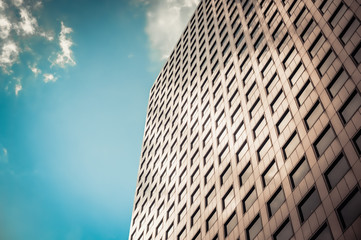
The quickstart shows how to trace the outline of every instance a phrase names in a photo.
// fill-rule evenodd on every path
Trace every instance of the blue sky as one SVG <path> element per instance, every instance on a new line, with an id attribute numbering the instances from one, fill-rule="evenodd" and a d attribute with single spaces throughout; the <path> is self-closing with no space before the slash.
<path id="1" fill-rule="evenodd" d="M 103 1 L 67 0 L 58 1 L 52 0 L 0 0 L 0 240 L 41 239 L 127 239 L 131 215 L 149 91 L 167 56 L 175 44 L 199 0 L 134 0 L 130 1 L 108 0 Z"/>

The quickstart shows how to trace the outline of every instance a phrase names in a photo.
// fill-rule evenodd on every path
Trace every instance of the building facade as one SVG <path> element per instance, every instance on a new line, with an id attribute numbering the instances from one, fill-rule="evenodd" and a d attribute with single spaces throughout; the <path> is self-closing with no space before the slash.
<path id="1" fill-rule="evenodd" d="M 151 89 L 129 237 L 133 240 L 168 239 L 361 239 L 361 75 L 361 2 L 348 0 L 202 0 L 196 10 L 175 48 Z"/>

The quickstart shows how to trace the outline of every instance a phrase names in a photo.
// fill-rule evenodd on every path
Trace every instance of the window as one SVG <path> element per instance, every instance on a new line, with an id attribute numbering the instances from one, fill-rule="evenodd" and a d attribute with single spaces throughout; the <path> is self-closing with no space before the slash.
<path id="1" fill-rule="evenodd" d="M 299 63 L 293 71 L 289 77 L 289 80 L 291 84 L 291 86 L 295 85 L 296 81 L 297 82 L 301 75 L 304 71 L 305 69 L 303 64 L 301 63 L 303 62 L 299 62 Z"/>
<path id="2" fill-rule="evenodd" d="M 346 124 L 353 116 L 359 109 L 361 105 L 361 97 L 357 90 L 354 90 L 346 101 L 341 108 L 340 107 L 339 113 L 344 124 Z"/>
<path id="3" fill-rule="evenodd" d="M 217 214 L 216 207 L 211 213 L 207 219 L 206 220 L 206 231 L 208 232 L 209 230 L 214 224 L 217 220 L 218 219 Z"/>
<path id="4" fill-rule="evenodd" d="M 301 106 L 305 101 L 309 95 L 312 91 L 313 90 L 313 86 L 310 80 L 308 79 L 297 95 L 296 98 L 299 106 Z"/>
<path id="5" fill-rule="evenodd" d="M 292 46 L 292 47 L 287 54 L 284 59 L 283 62 L 282 62 L 285 68 L 286 69 L 287 69 L 296 55 L 297 53 L 297 51 L 296 51 L 294 46 Z"/>
<path id="6" fill-rule="evenodd" d="M 330 124 L 326 126 L 326 127 L 321 133 L 320 135 L 313 144 L 314 148 L 316 152 L 316 156 L 319 157 L 323 154 L 335 138 L 336 136 Z"/>
<path id="7" fill-rule="evenodd" d="M 207 184 L 210 179 L 214 174 L 214 169 L 212 164 L 211 166 L 207 172 L 204 178 L 205 185 Z"/>
<path id="8" fill-rule="evenodd" d="M 191 203 L 195 203 L 194 202 L 198 197 L 200 194 L 200 189 L 199 184 L 193 192 L 191 196 Z"/>
<path id="9" fill-rule="evenodd" d="M 247 240 L 253 240 L 263 228 L 263 227 L 260 215 L 258 214 L 246 229 L 246 232 Z"/>
<path id="10" fill-rule="evenodd" d="M 340 207 L 338 207 L 337 212 L 341 221 L 341 226 L 342 224 L 343 229 L 347 229 L 361 214 L 361 204 L 360 206 L 361 198 L 361 193 L 359 189 L 355 188 L 345 200 L 341 203 Z"/>
<path id="11" fill-rule="evenodd" d="M 350 168 L 349 164 L 346 158 L 342 152 L 338 155 L 338 156 L 324 173 L 327 185 L 329 189 L 329 190 L 333 189 L 342 178 L 343 178 Z"/>
<path id="12" fill-rule="evenodd" d="M 205 198 L 205 204 L 207 207 L 209 203 L 213 200 L 216 195 L 216 192 L 214 184 L 207 194 Z"/>
<path id="13" fill-rule="evenodd" d="M 327 87 L 327 89 L 332 99 L 333 98 L 334 98 L 342 87 L 344 86 L 349 77 L 347 73 L 342 66 L 341 68 L 337 73 L 330 83 Z"/>
<path id="14" fill-rule="evenodd" d="M 271 103 L 271 105 L 272 113 L 276 112 L 276 111 L 281 104 L 285 97 L 284 92 L 283 94 L 282 88 L 278 93 L 274 99 Z"/>
<path id="15" fill-rule="evenodd" d="M 269 165 L 265 170 L 262 175 L 262 180 L 264 188 L 265 187 L 269 184 L 278 171 L 277 165 L 275 161 L 276 160 L 272 160 L 272 161 Z"/>
<path id="16" fill-rule="evenodd" d="M 334 28 L 340 20 L 342 16 L 343 16 L 347 9 L 347 7 L 341 2 L 333 13 L 328 21 L 330 25 Z"/>
<path id="17" fill-rule="evenodd" d="M 269 136 L 267 136 L 261 145 L 258 149 L 257 152 L 258 156 L 258 160 L 261 161 L 264 157 L 268 151 L 271 147 L 271 142 L 269 138 Z"/>
<path id="18" fill-rule="evenodd" d="M 352 140 L 354 145 L 356 149 L 358 154 L 361 155 L 361 128 L 353 138 Z"/>
<path id="19" fill-rule="evenodd" d="M 290 109 L 286 109 L 286 110 L 280 118 L 278 122 L 277 121 L 276 126 L 277 128 L 278 134 L 281 134 L 292 118 L 292 116 L 289 110 Z"/>
<path id="20" fill-rule="evenodd" d="M 291 135 L 290 137 L 282 148 L 285 159 L 289 158 L 292 153 L 296 148 L 300 142 L 300 139 L 296 131 L 294 131 Z"/>
<path id="21" fill-rule="evenodd" d="M 339 37 L 343 43 L 344 44 L 346 44 L 350 39 L 353 35 L 354 34 L 355 34 L 357 29 L 360 25 L 359 21 L 353 16 L 351 19 L 340 34 Z"/>
<path id="22" fill-rule="evenodd" d="M 252 106 L 249 111 L 250 115 L 250 116 L 252 119 L 259 108 L 260 108 L 261 104 L 260 98 L 258 97 L 255 102 Z"/>
<path id="23" fill-rule="evenodd" d="M 304 156 L 295 167 L 290 174 L 292 188 L 294 188 L 298 186 L 298 185 L 303 179 L 310 170 L 310 168 L 307 160 Z"/>
<path id="24" fill-rule="evenodd" d="M 336 56 L 334 52 L 330 49 L 323 58 L 317 67 L 317 69 L 320 75 L 323 76 L 336 58 Z"/>
<path id="25" fill-rule="evenodd" d="M 237 215 L 235 211 L 231 214 L 231 215 L 227 220 L 224 225 L 225 238 L 227 236 L 228 236 L 237 225 L 238 223 Z"/>
<path id="26" fill-rule="evenodd" d="M 252 167 L 250 162 L 248 162 L 242 171 L 239 176 L 240 186 L 242 186 L 249 178 L 252 174 L 253 170 L 252 172 Z"/>
<path id="27" fill-rule="evenodd" d="M 194 225 L 197 220 L 199 219 L 200 215 L 200 207 L 198 207 L 192 215 L 191 218 L 191 225 Z"/>
<path id="28" fill-rule="evenodd" d="M 253 186 L 242 201 L 243 205 L 243 211 L 244 213 L 248 211 L 256 200 L 257 200 L 257 195 L 255 187 Z"/>
<path id="29" fill-rule="evenodd" d="M 316 24 L 312 17 L 310 20 L 303 31 L 302 30 L 301 36 L 300 34 L 302 40 L 305 42 L 308 38 L 309 36 L 316 26 Z"/>
<path id="30" fill-rule="evenodd" d="M 167 239 L 170 238 L 170 237 L 174 230 L 173 226 L 173 222 L 170 227 L 167 229 L 166 236 Z"/>
<path id="31" fill-rule="evenodd" d="M 325 222 L 317 231 L 310 239 L 311 240 L 316 240 L 333 239 L 330 229 L 327 224 L 327 222 Z"/>
<path id="32" fill-rule="evenodd" d="M 352 53 L 351 55 L 353 59 L 357 65 L 360 64 L 361 60 L 361 41 Z"/>
<path id="33" fill-rule="evenodd" d="M 322 106 L 322 105 L 318 99 L 317 101 L 310 110 L 305 117 L 304 120 L 306 124 L 307 129 L 309 130 L 319 118 L 320 117 L 324 110 Z"/>
<path id="34" fill-rule="evenodd" d="M 276 240 L 288 240 L 294 235 L 291 222 L 289 218 L 287 218 L 276 231 L 273 235 L 273 239 Z"/>
<path id="35" fill-rule="evenodd" d="M 325 41 L 326 40 L 322 33 L 319 33 L 319 34 L 314 41 L 310 47 L 308 51 L 312 58 L 315 57 L 322 45 Z"/>
<path id="36" fill-rule="evenodd" d="M 233 200 L 234 196 L 233 186 L 231 186 L 225 194 L 222 199 L 223 207 L 224 210 L 232 200 Z"/>
<path id="37" fill-rule="evenodd" d="M 186 212 L 186 205 L 184 205 L 178 214 L 178 223 L 181 221 L 186 214 L 187 210 Z"/>
<path id="38" fill-rule="evenodd" d="M 282 205 L 285 201 L 286 200 L 285 197 L 284 192 L 282 188 L 283 187 L 279 187 L 267 203 L 267 205 L 269 217 L 273 216 Z"/>
<path id="39" fill-rule="evenodd" d="M 253 129 L 254 138 L 257 138 L 262 131 L 265 126 L 266 126 L 266 122 L 264 116 L 262 116 L 258 122 L 257 122 L 255 127 Z"/>
<path id="40" fill-rule="evenodd" d="M 221 178 L 221 185 L 223 185 L 228 178 L 232 175 L 232 169 L 230 164 L 229 163 L 223 172 L 222 171 Z"/>
<path id="41" fill-rule="evenodd" d="M 312 187 L 311 189 L 301 201 L 298 205 L 298 209 L 301 220 L 301 222 L 303 222 L 309 218 L 316 209 L 321 203 L 321 201 L 318 193 L 315 187 Z"/>
<path id="42" fill-rule="evenodd" d="M 184 226 L 181 230 L 177 237 L 177 240 L 182 240 L 186 239 L 187 234 L 186 230 L 186 226 Z"/>
<path id="43" fill-rule="evenodd" d="M 198 232 L 193 236 L 192 240 L 201 240 L 201 232 L 199 229 Z"/>

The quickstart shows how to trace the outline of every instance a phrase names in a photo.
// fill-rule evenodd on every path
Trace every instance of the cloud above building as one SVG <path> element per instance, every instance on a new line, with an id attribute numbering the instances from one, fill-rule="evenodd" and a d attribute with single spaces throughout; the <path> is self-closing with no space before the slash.
<path id="1" fill-rule="evenodd" d="M 142 4 L 146 9 L 146 26 L 145 31 L 149 39 L 152 58 L 156 60 L 164 60 L 168 58 L 172 50 L 175 46 L 178 40 L 195 9 L 199 2 L 199 0 L 155 0 L 151 1 L 147 0 L 135 0 L 138 4 Z"/>
<path id="2" fill-rule="evenodd" d="M 48 24 L 45 28 L 41 23 L 42 14 L 44 11 L 42 1 L 32 0 L 27 1 L 19 0 L 0 0 L 0 75 L 3 75 L 8 81 L 2 85 L 6 91 L 15 92 L 16 97 L 23 88 L 22 81 L 18 79 L 25 79 L 23 75 L 29 72 L 33 78 L 40 78 L 42 72 L 51 72 L 42 75 L 44 83 L 57 81 L 58 71 L 67 67 L 76 65 L 72 49 L 73 43 L 71 36 L 73 30 L 62 21 L 57 20 L 54 24 Z"/>

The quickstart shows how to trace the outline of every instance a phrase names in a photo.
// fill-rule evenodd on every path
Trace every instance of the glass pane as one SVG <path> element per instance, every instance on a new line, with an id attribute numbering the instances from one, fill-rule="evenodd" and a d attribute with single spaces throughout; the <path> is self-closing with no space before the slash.
<path id="1" fill-rule="evenodd" d="M 329 124 L 321 134 L 319 138 L 318 138 L 314 144 L 314 145 L 316 149 L 317 156 L 320 157 L 326 150 L 332 142 L 336 136 Z"/>
<path id="2" fill-rule="evenodd" d="M 345 123 L 347 123 L 352 117 L 355 113 L 360 108 L 361 104 L 361 96 L 356 92 L 354 92 L 351 96 L 346 102 L 344 106 L 341 108 L 340 112 Z"/>
<path id="3" fill-rule="evenodd" d="M 229 234 L 235 227 L 238 223 L 238 221 L 236 213 L 234 212 L 232 216 L 227 220 L 225 228 L 225 234 L 226 236 L 229 235 Z"/>
<path id="4" fill-rule="evenodd" d="M 323 108 L 319 101 L 317 101 L 315 105 L 314 105 L 310 111 L 309 115 L 308 113 L 305 119 L 307 126 L 308 129 L 310 129 L 319 118 L 323 112 Z"/>
<path id="5" fill-rule="evenodd" d="M 269 167 L 268 167 L 263 175 L 263 180 L 264 186 L 267 186 L 269 183 L 273 178 L 277 172 L 278 171 L 277 166 L 275 162 L 276 161 L 272 161 L 272 162 Z"/>
<path id="6" fill-rule="evenodd" d="M 335 161 L 331 166 L 325 173 L 329 189 L 330 189 L 334 188 L 337 184 L 344 176 L 348 171 L 350 168 L 348 163 L 344 155 L 342 153 Z"/>
<path id="7" fill-rule="evenodd" d="M 250 164 L 250 163 L 248 163 L 245 168 L 242 172 L 240 176 L 240 185 L 242 186 L 247 180 L 251 175 L 253 171 L 252 172 L 252 168 Z"/>
<path id="8" fill-rule="evenodd" d="M 299 206 L 298 207 L 299 209 L 302 222 L 308 219 L 308 218 L 316 209 L 321 202 L 317 191 L 314 187 L 305 197 L 301 202 Z"/>
<path id="9" fill-rule="evenodd" d="M 257 216 L 255 219 L 247 229 L 247 239 L 249 240 L 253 240 L 258 234 L 262 229 L 263 228 L 262 223 L 260 216 Z"/>
<path id="10" fill-rule="evenodd" d="M 359 190 L 355 189 L 351 195 L 349 196 L 338 210 L 340 216 L 342 220 L 342 224 L 344 228 L 345 229 L 352 225 L 352 224 L 361 214 L 361 194 Z"/>
<path id="11" fill-rule="evenodd" d="M 285 196 L 282 188 L 279 188 L 275 194 L 272 197 L 268 205 L 269 209 L 269 216 L 270 216 L 274 215 L 281 206 L 285 201 Z"/>
<path id="12" fill-rule="evenodd" d="M 274 239 L 277 240 L 288 240 L 293 236 L 293 232 L 292 225 L 289 219 L 287 219 L 277 231 L 274 236 Z"/>
<path id="13" fill-rule="evenodd" d="M 332 235 L 329 228 L 327 224 L 326 223 L 315 233 L 316 234 L 309 239 L 312 240 L 324 240 L 333 239 Z"/>
<path id="14" fill-rule="evenodd" d="M 257 198 L 257 194 L 255 188 L 253 187 L 247 195 L 243 201 L 244 211 L 245 212 L 249 210 L 249 209 L 253 204 L 256 200 Z"/>
<path id="15" fill-rule="evenodd" d="M 297 164 L 297 165 L 295 169 L 291 172 L 291 176 L 293 188 L 295 188 L 301 182 L 308 172 L 309 172 L 310 168 L 307 161 L 305 157 Z"/>

